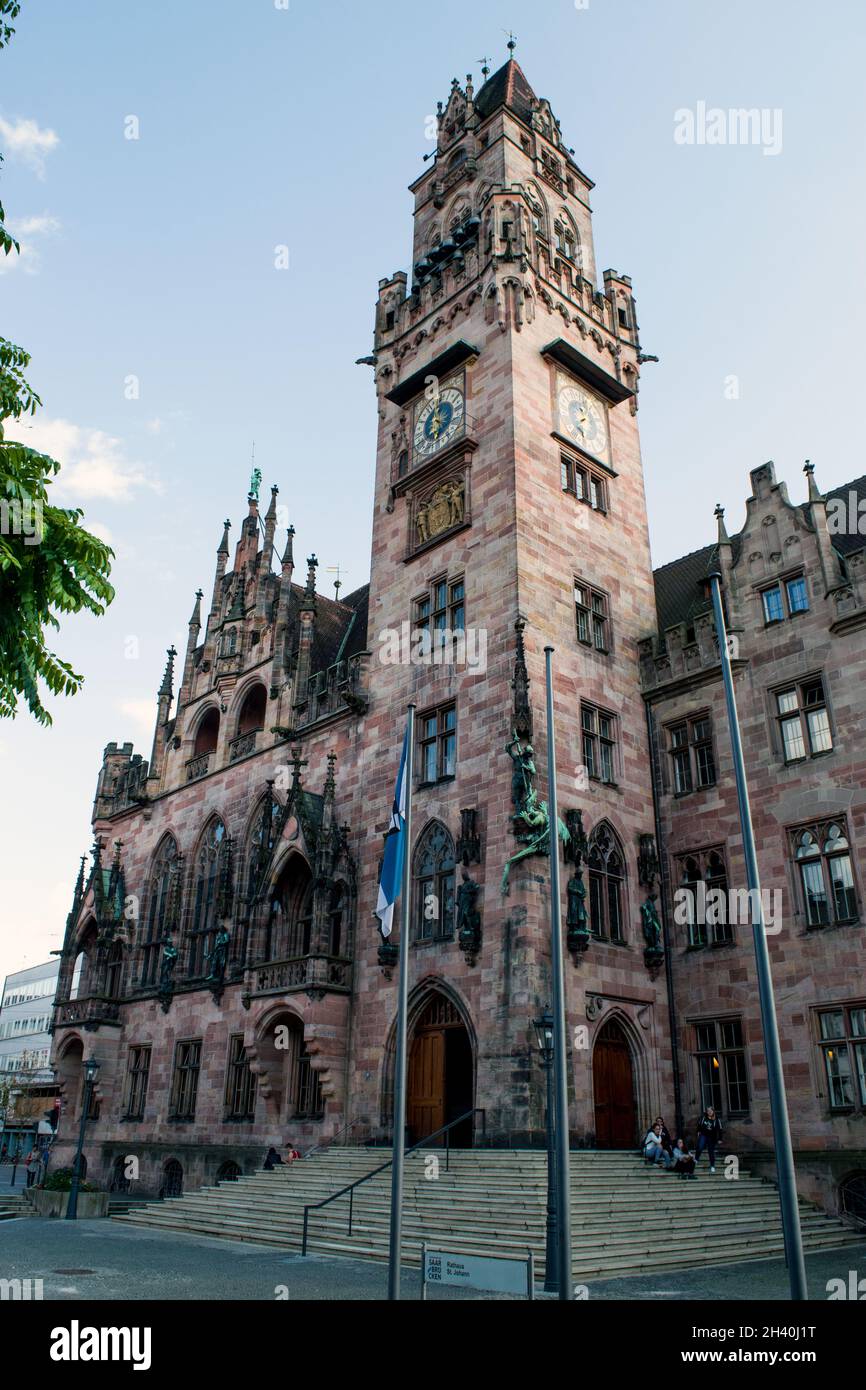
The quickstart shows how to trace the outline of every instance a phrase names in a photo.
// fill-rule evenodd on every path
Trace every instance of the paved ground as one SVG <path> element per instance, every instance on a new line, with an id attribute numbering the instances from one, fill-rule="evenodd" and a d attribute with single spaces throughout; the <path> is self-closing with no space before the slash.
<path id="1" fill-rule="evenodd" d="M 273 1300 L 282 1286 L 294 1300 L 380 1300 L 386 1297 L 386 1267 L 372 1262 L 315 1256 L 304 1259 L 276 1248 L 136 1229 L 102 1219 L 70 1222 L 29 1217 L 0 1223 L 0 1278 L 42 1278 L 45 1300 L 190 1300 Z M 616 1300 L 786 1300 L 788 1293 L 784 1263 L 774 1260 L 636 1278 L 595 1281 L 589 1284 L 589 1299 Z M 851 1270 L 866 1278 L 866 1242 L 862 1245 L 808 1256 L 807 1263 L 811 1299 L 825 1301 L 827 1280 L 848 1277 Z M 404 1274 L 404 1297 L 415 1297 L 419 1291 L 418 1272 L 413 1270 Z M 467 1293 L 436 1290 L 432 1298 L 469 1298 Z"/>

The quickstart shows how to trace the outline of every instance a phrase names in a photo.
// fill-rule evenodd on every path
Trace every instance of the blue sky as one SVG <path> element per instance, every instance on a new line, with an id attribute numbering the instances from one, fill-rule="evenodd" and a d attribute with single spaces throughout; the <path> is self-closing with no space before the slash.
<path id="1" fill-rule="evenodd" d="M 242 518 L 253 442 L 265 489 L 275 481 L 297 531 L 296 557 L 316 551 L 323 567 L 340 563 L 350 589 L 367 580 L 376 420 L 369 370 L 353 363 L 369 351 L 377 280 L 409 264 L 412 202 L 407 190 L 429 148 L 424 121 L 484 54 L 504 62 L 507 28 L 518 34 L 517 56 L 537 93 L 550 99 L 579 163 L 593 179 L 597 262 L 633 276 L 644 350 L 661 358 L 642 373 L 641 420 L 654 558 L 659 565 L 713 538 L 713 505 L 725 503 L 731 531 L 742 524 L 749 469 L 773 457 L 795 500 L 805 496 L 802 462 L 811 457 L 824 489 L 866 472 L 851 418 L 862 391 L 864 89 L 861 70 L 866 9 L 858 0 L 734 0 L 716 5 L 685 0 L 564 0 L 419 4 L 196 0 L 119 4 L 114 0 L 26 0 L 13 43 L 0 57 L 0 147 L 6 154 L 2 198 L 26 254 L 0 277 L 0 331 L 32 352 L 31 380 L 46 404 L 29 437 L 64 462 L 64 493 L 115 546 L 118 596 L 107 617 L 66 622 L 56 647 L 87 675 L 83 694 L 54 706 L 55 728 L 44 732 L 23 714 L 0 728 L 0 833 L 4 862 L 0 972 L 36 962 L 59 944 L 79 854 L 90 846 L 89 810 L 104 743 L 131 738 L 147 757 L 165 647 L 183 640 L 196 586 L 209 591 L 223 517 Z M 781 111 L 781 153 L 746 145 L 679 145 L 674 138 L 676 111 L 698 106 Z M 275 246 L 288 247 L 289 269 L 275 269 Z M 138 120 L 138 140 L 124 138 L 130 115 Z"/>

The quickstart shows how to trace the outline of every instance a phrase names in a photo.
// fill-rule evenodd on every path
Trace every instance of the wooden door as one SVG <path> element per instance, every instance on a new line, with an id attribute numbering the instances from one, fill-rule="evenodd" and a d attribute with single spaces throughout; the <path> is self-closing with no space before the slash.
<path id="1" fill-rule="evenodd" d="M 445 1125 L 445 1029 L 424 1030 L 416 1036 L 411 1047 L 408 1072 L 408 1094 L 407 1117 L 411 1143 L 418 1142 Z"/>
<path id="2" fill-rule="evenodd" d="M 606 1026 L 598 1040 L 593 1055 L 593 1084 L 594 1088 L 596 1144 L 598 1148 L 623 1149 L 632 1148 L 636 1144 L 633 1071 L 630 1050 L 623 1034 L 616 1024 L 612 1022 Z"/>

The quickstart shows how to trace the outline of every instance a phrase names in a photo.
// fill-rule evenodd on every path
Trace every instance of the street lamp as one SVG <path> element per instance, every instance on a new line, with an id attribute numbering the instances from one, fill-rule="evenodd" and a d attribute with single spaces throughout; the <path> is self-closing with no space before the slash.
<path id="1" fill-rule="evenodd" d="M 73 1174 L 66 1211 L 66 1219 L 76 1219 L 80 1176 L 81 1159 L 85 1134 L 85 1128 L 89 1113 L 94 1085 L 100 1064 L 95 1058 L 90 1057 L 85 1064 L 85 1076 L 82 1103 L 82 1109 L 77 1148 L 73 1168 Z"/>
<path id="2" fill-rule="evenodd" d="M 553 1085 L 554 1033 L 554 1019 L 548 1004 L 541 1018 L 532 1020 L 542 1065 L 546 1077 L 547 1192 L 545 1277 L 544 1288 L 546 1292 L 556 1293 L 559 1289 L 558 1266 L 557 1206 L 555 1167 Z"/>

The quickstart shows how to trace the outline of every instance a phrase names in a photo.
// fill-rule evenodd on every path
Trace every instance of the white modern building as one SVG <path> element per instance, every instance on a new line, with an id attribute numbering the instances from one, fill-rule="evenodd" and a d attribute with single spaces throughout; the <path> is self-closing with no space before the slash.
<path id="1" fill-rule="evenodd" d="M 39 1123 L 54 1106 L 57 1088 L 49 1060 L 51 1037 L 49 1030 L 58 975 L 58 960 L 54 960 L 9 974 L 6 978 L 0 1003 L 0 1110 L 2 1117 L 0 1148 L 5 1148 L 10 1157 L 17 1153 L 26 1154 L 33 1145 Z"/>

